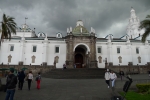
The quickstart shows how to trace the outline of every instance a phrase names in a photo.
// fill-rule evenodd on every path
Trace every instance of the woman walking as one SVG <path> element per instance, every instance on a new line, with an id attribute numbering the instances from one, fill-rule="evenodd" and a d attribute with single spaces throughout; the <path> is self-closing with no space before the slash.
<path id="1" fill-rule="evenodd" d="M 114 87 L 115 81 L 117 77 L 115 73 L 112 71 L 111 71 L 110 75 L 110 79 L 112 82 L 112 87 Z"/>
<path id="2" fill-rule="evenodd" d="M 110 73 L 108 68 L 107 71 L 105 73 L 105 79 L 106 83 L 108 86 L 109 89 L 110 85 Z"/>
<path id="3" fill-rule="evenodd" d="M 37 89 L 41 89 L 40 88 L 41 76 L 39 72 L 36 78 L 37 84 Z"/>
<path id="4" fill-rule="evenodd" d="M 27 75 L 28 87 L 29 91 L 30 90 L 31 84 L 31 83 L 33 80 L 33 76 L 32 71 L 29 71 L 28 75 Z"/>

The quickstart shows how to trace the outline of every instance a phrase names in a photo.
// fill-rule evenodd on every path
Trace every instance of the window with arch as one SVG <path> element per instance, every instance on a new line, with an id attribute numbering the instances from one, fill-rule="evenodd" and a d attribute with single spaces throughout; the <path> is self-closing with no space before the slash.
<path id="1" fill-rule="evenodd" d="M 122 63 L 122 57 L 120 56 L 117 58 L 119 59 L 119 63 Z"/>
<path id="2" fill-rule="evenodd" d="M 59 57 L 57 55 L 55 58 L 55 63 L 58 63 Z"/>
<path id="3" fill-rule="evenodd" d="M 56 36 L 56 38 L 62 38 L 62 34 L 61 33 L 57 33 Z"/>
<path id="4" fill-rule="evenodd" d="M 32 58 L 32 63 L 35 63 L 35 59 L 36 57 L 34 55 L 30 58 Z"/>
<path id="5" fill-rule="evenodd" d="M 141 63 L 141 57 L 139 55 L 138 59 L 138 63 Z"/>
<path id="6" fill-rule="evenodd" d="M 99 63 L 102 63 L 102 57 L 100 56 L 97 58 L 99 59 Z"/>
<path id="7" fill-rule="evenodd" d="M 11 61 L 12 56 L 10 54 L 8 57 L 8 63 L 12 62 Z"/>

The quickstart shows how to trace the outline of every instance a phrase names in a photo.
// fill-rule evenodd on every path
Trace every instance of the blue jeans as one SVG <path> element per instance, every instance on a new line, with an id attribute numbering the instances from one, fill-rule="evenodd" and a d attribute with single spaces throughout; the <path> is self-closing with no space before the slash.
<path id="1" fill-rule="evenodd" d="M 14 100 L 13 99 L 15 93 L 15 89 L 7 89 L 6 94 L 7 92 L 5 100 L 9 100 L 10 97 L 10 100 Z"/>
<path id="2" fill-rule="evenodd" d="M 115 79 L 113 79 L 112 82 L 112 87 L 114 87 L 115 83 Z"/>

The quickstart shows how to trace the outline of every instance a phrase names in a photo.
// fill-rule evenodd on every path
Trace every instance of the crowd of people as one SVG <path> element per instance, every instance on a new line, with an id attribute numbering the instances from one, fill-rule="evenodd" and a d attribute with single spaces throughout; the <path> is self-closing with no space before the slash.
<path id="1" fill-rule="evenodd" d="M 28 83 L 28 89 L 30 92 L 31 84 L 32 83 L 34 78 L 33 77 L 32 71 L 28 71 L 30 72 L 27 74 L 25 74 L 24 70 L 22 70 L 18 71 L 18 73 L 16 76 L 14 73 L 14 69 L 10 69 L 9 73 L 6 77 L 6 86 L 5 90 L 6 94 L 5 100 L 13 100 L 16 89 L 16 85 L 18 84 L 18 90 L 22 90 L 23 89 L 23 85 L 26 80 Z M 38 73 L 38 74 L 35 78 L 36 84 L 37 82 L 37 87 L 35 88 L 40 89 L 41 77 L 40 73 Z"/>

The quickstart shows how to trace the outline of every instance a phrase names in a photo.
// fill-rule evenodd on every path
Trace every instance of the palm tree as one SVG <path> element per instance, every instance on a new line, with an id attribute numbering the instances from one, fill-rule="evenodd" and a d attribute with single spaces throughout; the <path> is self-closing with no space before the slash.
<path id="1" fill-rule="evenodd" d="M 7 17 L 4 13 L 3 15 L 2 22 L 0 22 L 1 23 L 0 32 L 1 32 L 0 43 L 1 45 L 1 40 L 4 39 L 9 39 L 10 41 L 11 37 L 11 33 L 14 34 L 16 34 L 16 31 L 17 25 L 14 21 L 15 18 L 8 16 Z"/>
<path id="2" fill-rule="evenodd" d="M 145 42 L 147 37 L 149 36 L 150 32 L 150 15 L 147 15 L 146 19 L 140 22 L 140 24 L 139 28 L 141 29 L 145 29 L 145 31 L 143 35 L 142 36 L 142 42 Z"/>

